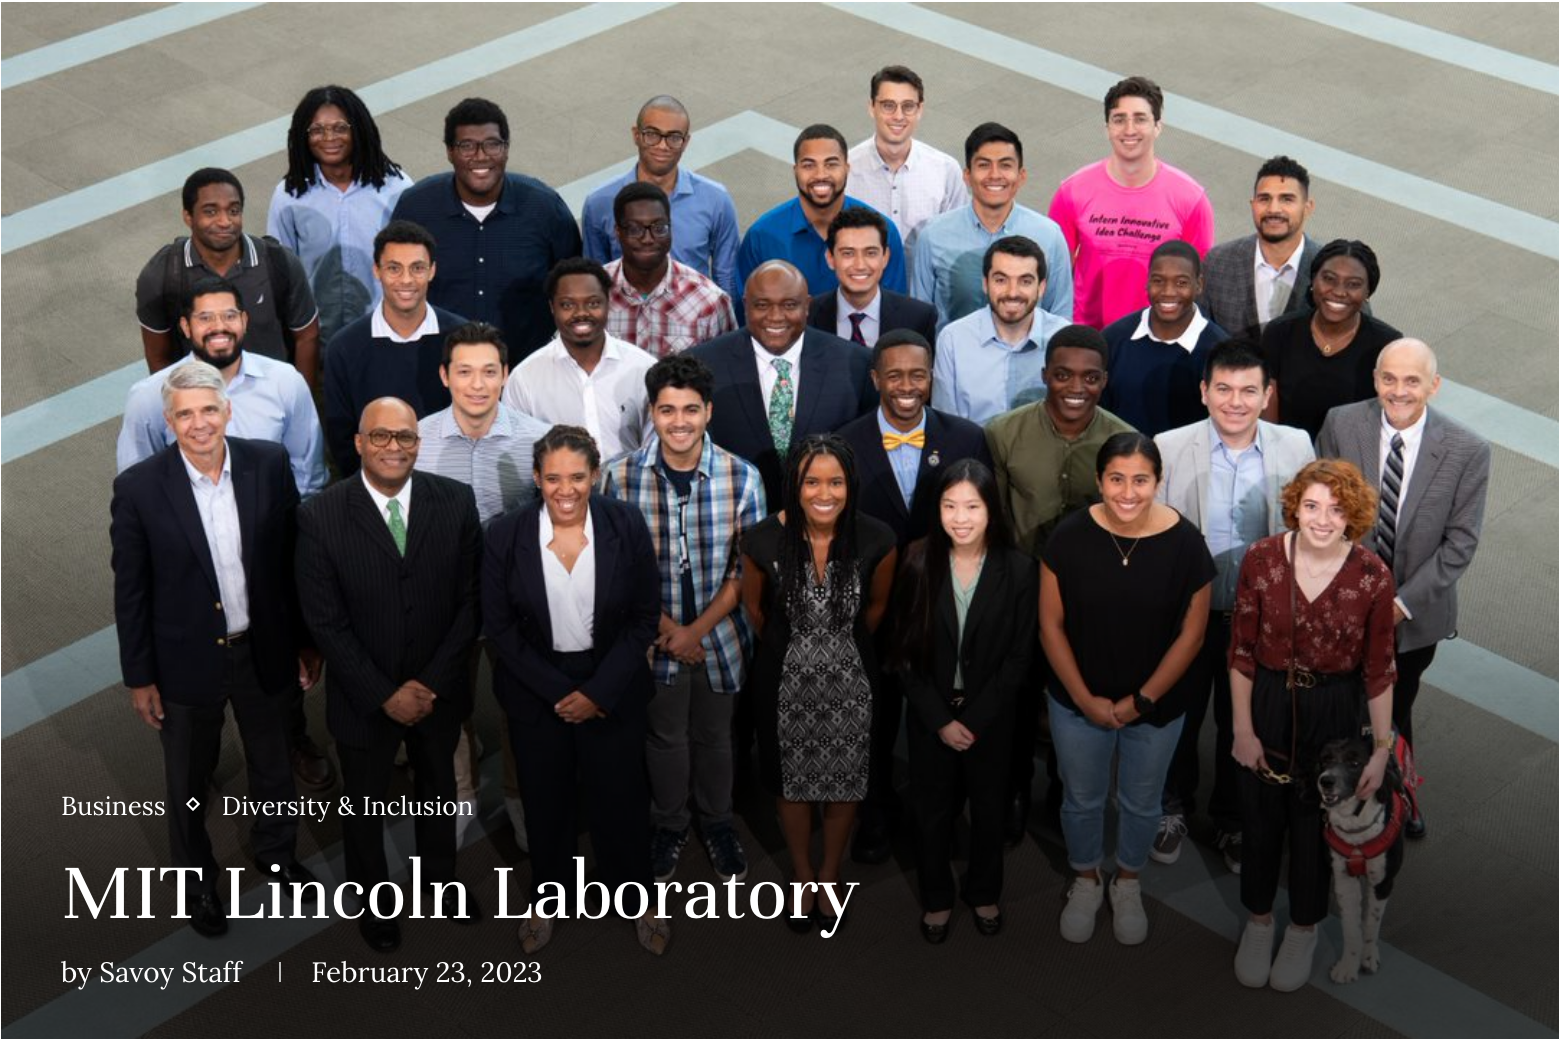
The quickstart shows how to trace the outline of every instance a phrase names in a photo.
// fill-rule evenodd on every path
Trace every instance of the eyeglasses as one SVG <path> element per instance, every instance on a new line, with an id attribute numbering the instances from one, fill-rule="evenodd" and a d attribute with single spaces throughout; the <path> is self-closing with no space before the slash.
<path id="1" fill-rule="evenodd" d="M 192 314 L 190 320 L 192 324 L 202 324 L 207 325 L 219 322 L 230 324 L 238 321 L 242 312 L 236 309 L 230 309 L 218 312 L 204 311 Z"/>
<path id="2" fill-rule="evenodd" d="M 896 102 L 889 100 L 876 101 L 876 107 L 886 115 L 891 116 L 901 113 L 907 117 L 912 117 L 921 108 L 921 101 L 910 101 Z"/>
<path id="3" fill-rule="evenodd" d="M 641 240 L 647 236 L 658 241 L 669 239 L 671 235 L 671 224 L 666 221 L 658 221 L 650 224 L 626 223 L 617 225 L 619 229 L 627 239 L 635 241 Z"/>
<path id="4" fill-rule="evenodd" d="M 749 300 L 746 305 L 749 311 L 759 315 L 766 315 L 776 308 L 787 315 L 793 316 L 805 310 L 806 305 L 805 301 L 797 299 L 787 299 L 776 302 L 766 299 Z"/>
<path id="5" fill-rule="evenodd" d="M 509 142 L 496 138 L 489 138 L 479 141 L 466 139 L 457 141 L 453 146 L 453 150 L 463 158 L 473 158 L 479 150 L 489 157 L 498 157 L 504 155 L 508 149 Z"/>
<path id="6" fill-rule="evenodd" d="M 397 262 L 392 262 L 382 265 L 380 269 L 387 278 L 398 279 L 408 273 L 415 279 L 420 280 L 426 278 L 432 270 L 432 265 L 425 262 L 418 261 L 408 265 L 403 265 Z"/>
<path id="7" fill-rule="evenodd" d="M 307 128 L 307 135 L 310 140 L 317 140 L 326 138 L 343 139 L 351 136 L 351 125 L 342 121 L 337 123 L 312 125 Z"/>
<path id="8" fill-rule="evenodd" d="M 680 149 L 686 145 L 690 135 L 680 131 L 665 132 L 652 128 L 640 127 L 638 131 L 639 137 L 644 145 L 652 147 L 662 142 L 674 150 Z"/>
<path id="9" fill-rule="evenodd" d="M 407 429 L 399 430 L 391 430 L 377 427 L 366 434 L 368 440 L 374 447 L 385 448 L 393 441 L 404 450 L 409 450 L 419 444 L 420 436 L 416 431 Z"/>

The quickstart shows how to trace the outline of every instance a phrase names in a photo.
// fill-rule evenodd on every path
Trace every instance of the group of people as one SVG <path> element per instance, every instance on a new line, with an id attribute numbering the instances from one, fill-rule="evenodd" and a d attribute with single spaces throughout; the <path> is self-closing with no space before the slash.
<path id="1" fill-rule="evenodd" d="M 350 89 L 323 86 L 297 106 L 266 237 L 242 233 L 243 187 L 227 170 L 197 170 L 182 195 L 189 235 L 161 249 L 140 274 L 136 299 L 150 373 L 127 400 L 113 505 L 115 597 L 125 684 L 164 744 L 175 864 L 212 867 L 192 923 L 202 935 L 226 930 L 203 813 L 181 805 L 210 782 L 227 702 L 241 726 L 252 796 L 278 801 L 335 783 L 332 761 L 308 735 L 302 696 L 326 671 L 327 717 L 348 796 L 383 799 L 403 752 L 420 801 L 475 810 L 480 743 L 468 719 L 484 655 L 503 711 L 504 795 L 515 839 L 531 858 L 531 898 L 571 877 L 582 783 L 597 873 L 608 887 L 670 879 L 695 832 L 720 878 L 745 878 L 748 860 L 733 824 L 733 789 L 750 763 L 775 802 L 800 900 L 790 928 L 834 927 L 818 885 L 839 884 L 845 861 L 885 862 L 903 812 L 892 760 L 903 721 L 923 938 L 944 943 L 960 896 L 982 936 L 1002 931 L 1003 848 L 1026 833 L 1037 754 L 1048 726 L 1048 787 L 1074 875 L 1059 925 L 1063 939 L 1088 942 L 1106 897 L 1121 944 L 1147 939 L 1141 872 L 1179 858 L 1201 777 L 1197 746 L 1209 703 L 1215 719 L 1211 842 L 1236 873 L 1250 917 L 1235 962 L 1241 983 L 1292 991 L 1307 981 L 1328 884 L 1319 809 L 1304 771 L 1327 738 L 1369 731 L 1376 748 L 1358 793 L 1377 789 L 1437 643 L 1456 631 L 1455 585 L 1476 549 L 1489 473 L 1489 445 L 1428 405 L 1440 384 L 1434 352 L 1368 313 L 1380 265 L 1362 241 L 1313 242 L 1303 231 L 1315 205 L 1305 167 L 1282 155 L 1260 166 L 1250 202 L 1256 233 L 1217 245 L 1206 191 L 1155 155 L 1165 100 L 1151 80 L 1123 79 L 1103 99 L 1110 155 L 1060 182 L 1046 216 L 1016 203 L 1026 178 L 1019 136 L 994 122 L 969 133 L 962 163 L 915 138 L 926 95 L 914 71 L 889 65 L 869 83 L 874 135 L 854 148 L 830 125 L 809 125 L 794 142 L 796 194 L 740 234 L 728 192 L 680 166 L 692 122 L 672 96 L 646 101 L 631 128 L 638 164 L 586 199 L 581 226 L 545 184 L 508 170 L 509 122 L 492 101 L 465 99 L 444 120 L 449 172 L 413 183 L 383 152 L 371 115 Z M 274 814 L 255 821 L 255 860 L 301 899 L 318 885 L 295 855 L 295 821 Z M 380 816 L 342 818 L 348 879 L 366 890 L 388 878 Z M 453 882 L 461 823 L 436 810 L 415 820 L 424 879 Z M 399 947 L 396 913 L 364 912 L 358 928 L 374 950 Z M 1275 956 L 1272 908 L 1286 844 L 1292 921 Z M 547 945 L 557 921 L 534 911 L 519 931 L 527 954 Z M 634 925 L 644 948 L 664 952 L 671 924 L 646 912 Z M 475 902 L 457 884 L 441 889 L 449 915 L 475 920 Z M 968 804 L 968 872 L 954 879 L 954 832 Z M 1118 809 L 1112 877 L 1105 874 L 1111 789 Z"/>

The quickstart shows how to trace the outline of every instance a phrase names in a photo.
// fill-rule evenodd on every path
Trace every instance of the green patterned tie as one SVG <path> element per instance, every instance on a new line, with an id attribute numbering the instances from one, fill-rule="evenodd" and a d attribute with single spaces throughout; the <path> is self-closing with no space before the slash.
<path id="1" fill-rule="evenodd" d="M 792 433 L 794 402 L 794 392 L 790 377 L 791 362 L 776 358 L 772 363 L 779 376 L 772 391 L 769 407 L 769 427 L 774 446 L 782 459 L 787 455 Z"/>
<path id="2" fill-rule="evenodd" d="M 389 530 L 397 548 L 401 555 L 405 556 L 407 537 L 407 533 L 405 524 L 401 514 L 401 506 L 398 500 L 390 499 L 387 504 L 389 516 L 388 521 Z"/>

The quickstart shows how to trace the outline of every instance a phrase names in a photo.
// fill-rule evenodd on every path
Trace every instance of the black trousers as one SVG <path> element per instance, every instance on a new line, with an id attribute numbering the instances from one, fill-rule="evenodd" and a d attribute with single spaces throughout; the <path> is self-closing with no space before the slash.
<path id="1" fill-rule="evenodd" d="M 1049 698 L 1046 691 L 1050 674 L 1049 666 L 1036 637 L 1028 685 L 1019 691 L 1012 727 L 1013 736 L 1009 756 L 1008 796 L 1031 794 L 1039 741 L 1040 716 L 1048 707 Z M 1052 744 L 1046 756 L 1047 797 L 1058 805 L 1061 797 L 1061 782 Z"/>
<path id="2" fill-rule="evenodd" d="M 532 901 L 539 897 L 541 883 L 558 883 L 572 893 L 574 876 L 573 857 L 578 854 L 577 791 L 582 784 L 588 804 L 590 837 L 599 879 L 612 891 L 624 883 L 652 884 L 649 856 L 650 824 L 649 792 L 646 769 L 647 707 L 630 693 L 609 716 L 578 724 L 561 721 L 550 710 L 534 721 L 509 720 L 524 805 L 532 866 Z M 569 678 L 581 681 L 590 678 L 592 663 L 588 653 L 556 654 L 554 661 Z"/>
<path id="3" fill-rule="evenodd" d="M 1414 742 L 1411 711 L 1420 689 L 1422 676 L 1432 664 L 1438 643 L 1432 643 L 1425 647 L 1396 654 L 1397 678 L 1393 691 L 1393 724 L 1401 735 L 1417 750 Z"/>
<path id="4" fill-rule="evenodd" d="M 347 880 L 362 885 L 365 893 L 375 884 L 389 880 L 384 840 L 385 816 L 364 814 L 364 798 L 377 802 L 385 800 L 395 768 L 396 751 L 404 741 L 413 775 L 413 800 L 452 803 L 456 798 L 453 757 L 463 719 L 437 705 L 432 714 L 417 724 L 406 728 L 386 716 L 375 726 L 372 744 L 360 748 L 336 742 L 342 770 L 343 790 L 354 813 L 342 817 L 344 856 Z M 453 815 L 418 815 L 413 818 L 417 854 L 421 860 L 421 875 L 429 882 L 455 881 L 456 819 Z"/>
<path id="5" fill-rule="evenodd" d="M 1232 705 L 1227 658 L 1230 633 L 1229 612 L 1212 611 L 1198 661 L 1192 665 L 1210 681 L 1199 685 L 1202 695 L 1187 695 L 1184 727 L 1166 780 L 1163 806 L 1165 814 L 1177 813 L 1190 815 L 1195 807 L 1195 797 L 1200 780 L 1199 733 L 1208 711 L 1210 689 L 1215 728 L 1212 790 L 1207 811 L 1220 831 L 1239 833 L 1241 823 L 1235 784 L 1237 766 L 1232 756 Z"/>
<path id="6" fill-rule="evenodd" d="M 210 782 L 218 761 L 226 706 L 231 703 L 245 753 L 249 797 L 264 801 L 292 801 L 296 795 L 290 764 L 287 719 L 288 695 L 268 695 L 259 685 L 247 639 L 231 645 L 227 651 L 218 698 L 199 705 L 163 702 L 164 717 L 161 735 L 164 757 L 171 856 L 174 866 L 202 868 L 202 889 L 217 890 L 217 866 L 205 825 Z M 261 869 L 294 861 L 297 817 L 264 815 L 256 817 L 251 830 L 252 851 Z M 192 797 L 201 803 L 192 810 L 187 803 Z"/>
<path id="7" fill-rule="evenodd" d="M 962 900 L 969 906 L 993 905 L 1000 901 L 1004 867 L 1003 822 L 1012 752 L 1012 712 L 992 726 L 966 752 L 952 750 L 910 710 L 908 722 L 908 740 L 911 798 L 917 823 L 916 848 L 921 904 L 925 912 L 949 911 L 954 905 L 955 891 L 952 861 L 955 825 L 966 797 L 969 805 L 970 825 L 968 868 L 961 885 Z"/>

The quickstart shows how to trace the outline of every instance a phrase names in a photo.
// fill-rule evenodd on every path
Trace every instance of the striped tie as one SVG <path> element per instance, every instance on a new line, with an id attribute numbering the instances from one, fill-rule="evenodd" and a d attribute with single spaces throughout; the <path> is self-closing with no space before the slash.
<path id="1" fill-rule="evenodd" d="M 1388 566 L 1393 564 L 1396 531 L 1404 468 L 1403 461 L 1403 437 L 1399 434 L 1393 434 L 1382 477 L 1379 514 L 1376 531 L 1377 553 Z"/>

